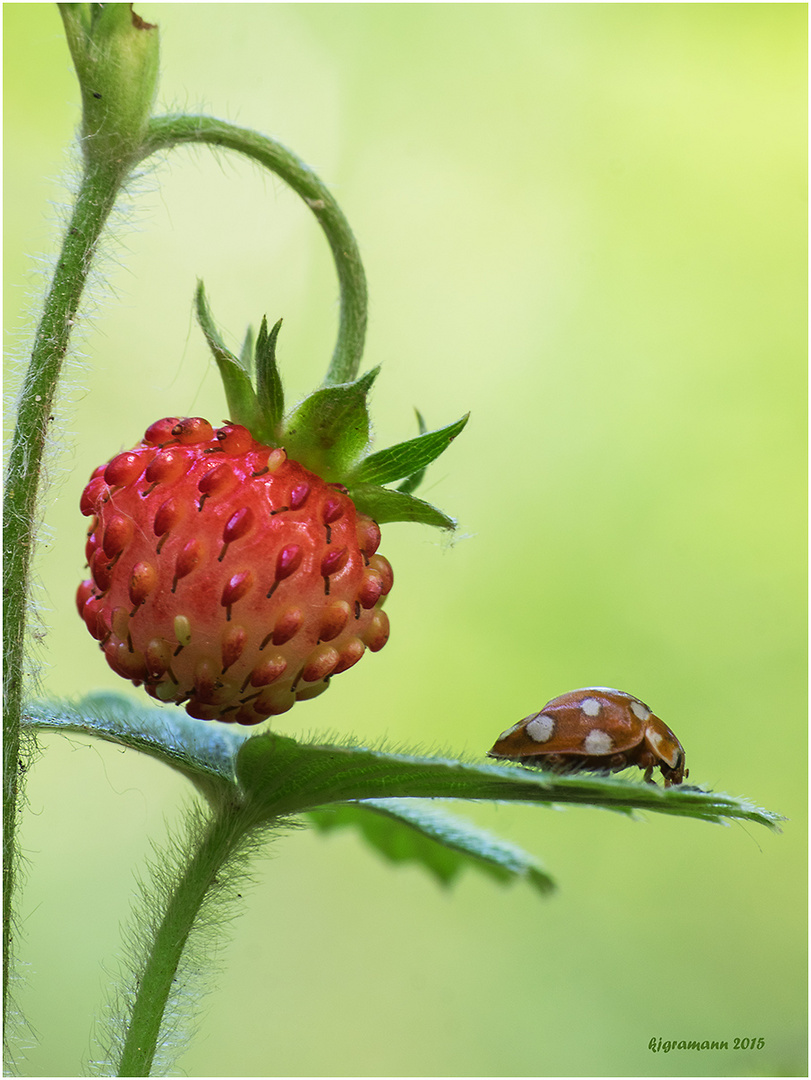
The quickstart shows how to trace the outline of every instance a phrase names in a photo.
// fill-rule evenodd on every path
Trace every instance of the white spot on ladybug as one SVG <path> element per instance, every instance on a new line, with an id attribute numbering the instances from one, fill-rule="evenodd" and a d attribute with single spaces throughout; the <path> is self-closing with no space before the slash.
<path id="1" fill-rule="evenodd" d="M 661 734 L 652 727 L 646 733 L 646 739 L 648 742 L 654 749 L 657 753 L 661 753 L 661 746 L 662 738 Z"/>
<path id="2" fill-rule="evenodd" d="M 502 741 L 510 736 L 517 730 L 521 723 L 517 723 L 510 728 L 502 732 L 498 737 L 497 741 Z"/>
<path id="3" fill-rule="evenodd" d="M 533 741 L 541 743 L 549 740 L 553 734 L 555 726 L 554 718 L 548 715 L 541 713 L 529 720 L 526 725 L 526 732 Z"/>
<path id="4" fill-rule="evenodd" d="M 587 753 L 594 755 L 601 755 L 608 754 L 612 749 L 614 744 L 612 738 L 606 732 L 599 729 L 593 729 L 586 737 L 584 741 L 584 747 Z"/>
<path id="5" fill-rule="evenodd" d="M 645 722 L 647 721 L 651 714 L 650 710 L 639 700 L 633 699 L 630 704 L 630 708 L 633 713 L 640 721 Z"/>
<path id="6" fill-rule="evenodd" d="M 667 763 L 673 768 L 677 767 L 679 756 L 678 749 L 674 746 L 668 746 L 664 735 L 653 727 L 649 727 L 646 731 L 645 736 L 647 742 L 651 747 L 659 758 Z"/>
<path id="7" fill-rule="evenodd" d="M 596 698 L 588 697 L 581 702 L 581 709 L 584 714 L 589 717 L 596 717 L 599 713 L 601 709 L 601 703 Z"/>

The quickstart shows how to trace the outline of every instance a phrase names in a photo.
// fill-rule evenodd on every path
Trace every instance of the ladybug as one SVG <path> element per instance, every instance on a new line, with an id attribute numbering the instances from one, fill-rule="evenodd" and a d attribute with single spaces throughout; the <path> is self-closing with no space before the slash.
<path id="1" fill-rule="evenodd" d="M 539 712 L 529 716 L 505 731 L 498 738 L 487 756 L 550 769 L 559 772 L 574 772 L 584 770 L 612 772 L 634 765 L 644 769 L 644 780 L 651 783 L 654 769 L 660 767 L 666 787 L 681 783 L 688 773 L 685 767 L 685 752 L 675 735 L 641 700 L 623 691 L 601 687 L 591 687 L 571 691 L 553 699 Z"/>

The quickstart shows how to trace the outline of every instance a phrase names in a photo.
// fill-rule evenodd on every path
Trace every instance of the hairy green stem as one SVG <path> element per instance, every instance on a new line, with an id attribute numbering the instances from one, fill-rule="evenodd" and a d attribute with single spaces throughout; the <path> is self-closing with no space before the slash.
<path id="1" fill-rule="evenodd" d="M 238 807 L 225 805 L 214 813 L 180 875 L 170 897 L 162 919 L 154 935 L 146 961 L 137 981 L 137 990 L 121 1055 L 117 1075 L 124 1077 L 142 1077 L 150 1075 L 166 1008 L 184 949 L 209 891 L 219 886 L 228 866 L 239 855 L 254 819 Z"/>
<path id="2" fill-rule="evenodd" d="M 311 169 L 289 150 L 262 134 L 202 115 L 179 114 L 156 117 L 150 121 L 144 147 L 144 157 L 158 150 L 184 144 L 205 144 L 225 147 L 249 157 L 278 175 L 306 202 L 323 228 L 332 251 L 340 286 L 340 318 L 338 336 L 324 385 L 333 385 L 353 381 L 357 375 L 363 351 L 367 319 L 367 290 L 365 276 L 356 240 L 343 213 L 332 195 Z"/>
<path id="3" fill-rule="evenodd" d="M 4 1014 L 7 1002 L 19 776 L 20 744 L 20 724 L 24 689 L 24 654 L 31 561 L 35 543 L 35 521 L 37 493 L 54 396 L 72 325 L 87 279 L 98 238 L 111 211 L 124 177 L 119 166 L 92 164 L 85 171 L 42 316 L 21 394 L 8 464 L 4 502 L 4 706 L 4 800 L 3 877 L 4 911 L 3 928 Z"/>

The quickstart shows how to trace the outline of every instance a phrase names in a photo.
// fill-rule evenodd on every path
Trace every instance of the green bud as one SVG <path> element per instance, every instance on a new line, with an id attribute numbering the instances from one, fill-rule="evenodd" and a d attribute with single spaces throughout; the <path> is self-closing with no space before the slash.
<path id="1" fill-rule="evenodd" d="M 81 89 L 83 105 L 82 144 L 86 160 L 118 166 L 123 171 L 139 156 L 157 87 L 159 48 L 157 27 L 144 21 L 132 9 L 132 4 L 63 3 L 59 6 Z"/>

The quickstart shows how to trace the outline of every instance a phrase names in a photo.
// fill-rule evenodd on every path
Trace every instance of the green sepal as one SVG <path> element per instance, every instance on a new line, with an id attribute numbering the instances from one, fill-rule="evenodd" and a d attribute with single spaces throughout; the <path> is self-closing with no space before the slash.
<path id="1" fill-rule="evenodd" d="M 425 475 L 426 467 L 417 471 L 400 484 L 396 490 L 410 495 L 421 483 Z M 426 433 L 427 429 L 424 419 L 419 410 L 415 409 L 419 431 L 421 435 Z"/>
<path id="2" fill-rule="evenodd" d="M 382 485 L 406 478 L 423 469 L 445 451 L 452 441 L 464 428 L 469 418 L 469 412 L 454 423 L 372 454 L 361 461 L 349 474 L 345 482 L 351 488 L 358 484 Z"/>
<path id="3" fill-rule="evenodd" d="M 544 895 L 555 890 L 555 882 L 538 862 L 522 849 L 457 816 L 413 800 L 395 799 L 371 799 L 321 808 L 308 812 L 307 817 L 321 833 L 343 828 L 352 828 L 358 831 L 366 843 L 390 862 L 417 864 L 427 871 L 443 886 L 450 886 L 466 867 L 478 870 L 502 883 L 524 879 Z"/>
<path id="4" fill-rule="evenodd" d="M 435 460 L 465 427 L 469 414 L 442 428 L 428 432 L 422 415 L 415 409 L 420 433 L 417 437 L 370 454 L 371 432 L 367 395 L 381 368 L 376 367 L 352 382 L 323 386 L 308 396 L 283 420 L 284 392 L 274 353 L 281 325 L 280 319 L 269 332 L 264 316 L 255 344 L 249 327 L 238 358 L 225 345 L 215 323 L 206 298 L 203 282 L 199 279 L 196 294 L 197 318 L 220 370 L 232 421 L 246 426 L 257 440 L 271 446 L 284 447 L 288 456 L 330 483 L 344 485 L 360 511 L 380 523 L 411 521 L 453 531 L 457 523 L 444 512 L 411 494 L 422 480 L 428 464 Z M 403 482 L 396 491 L 383 486 L 399 480 Z"/>
<path id="5" fill-rule="evenodd" d="M 449 530 L 456 529 L 456 521 L 434 506 L 408 493 L 399 490 L 384 488 L 377 485 L 354 484 L 348 489 L 350 496 L 358 509 L 372 518 L 379 524 L 403 521 L 410 521 Z"/>
<path id="6" fill-rule="evenodd" d="M 252 376 L 253 370 L 255 339 L 253 328 L 248 325 L 243 343 L 238 359 L 239 364 L 246 372 L 250 376 Z"/>
<path id="7" fill-rule="evenodd" d="M 284 410 L 284 392 L 275 357 L 275 348 L 282 322 L 278 320 L 269 333 L 267 326 L 267 318 L 263 317 L 255 348 L 255 363 L 257 394 L 259 405 L 267 422 L 275 432 L 279 430 Z"/>
<path id="8" fill-rule="evenodd" d="M 276 445 L 275 433 L 265 419 L 249 375 L 238 358 L 225 346 L 214 322 L 205 294 L 203 281 L 199 278 L 195 298 L 196 312 L 199 323 L 218 366 L 223 383 L 231 421 L 247 427 L 257 440 L 272 446 Z"/>
<path id="9" fill-rule="evenodd" d="M 343 482 L 348 470 L 367 448 L 370 440 L 370 424 L 367 400 L 368 392 L 381 368 L 375 367 L 354 382 L 320 388 L 307 397 L 289 416 L 284 425 L 283 444 L 289 457 L 297 460 L 329 482 Z"/>

